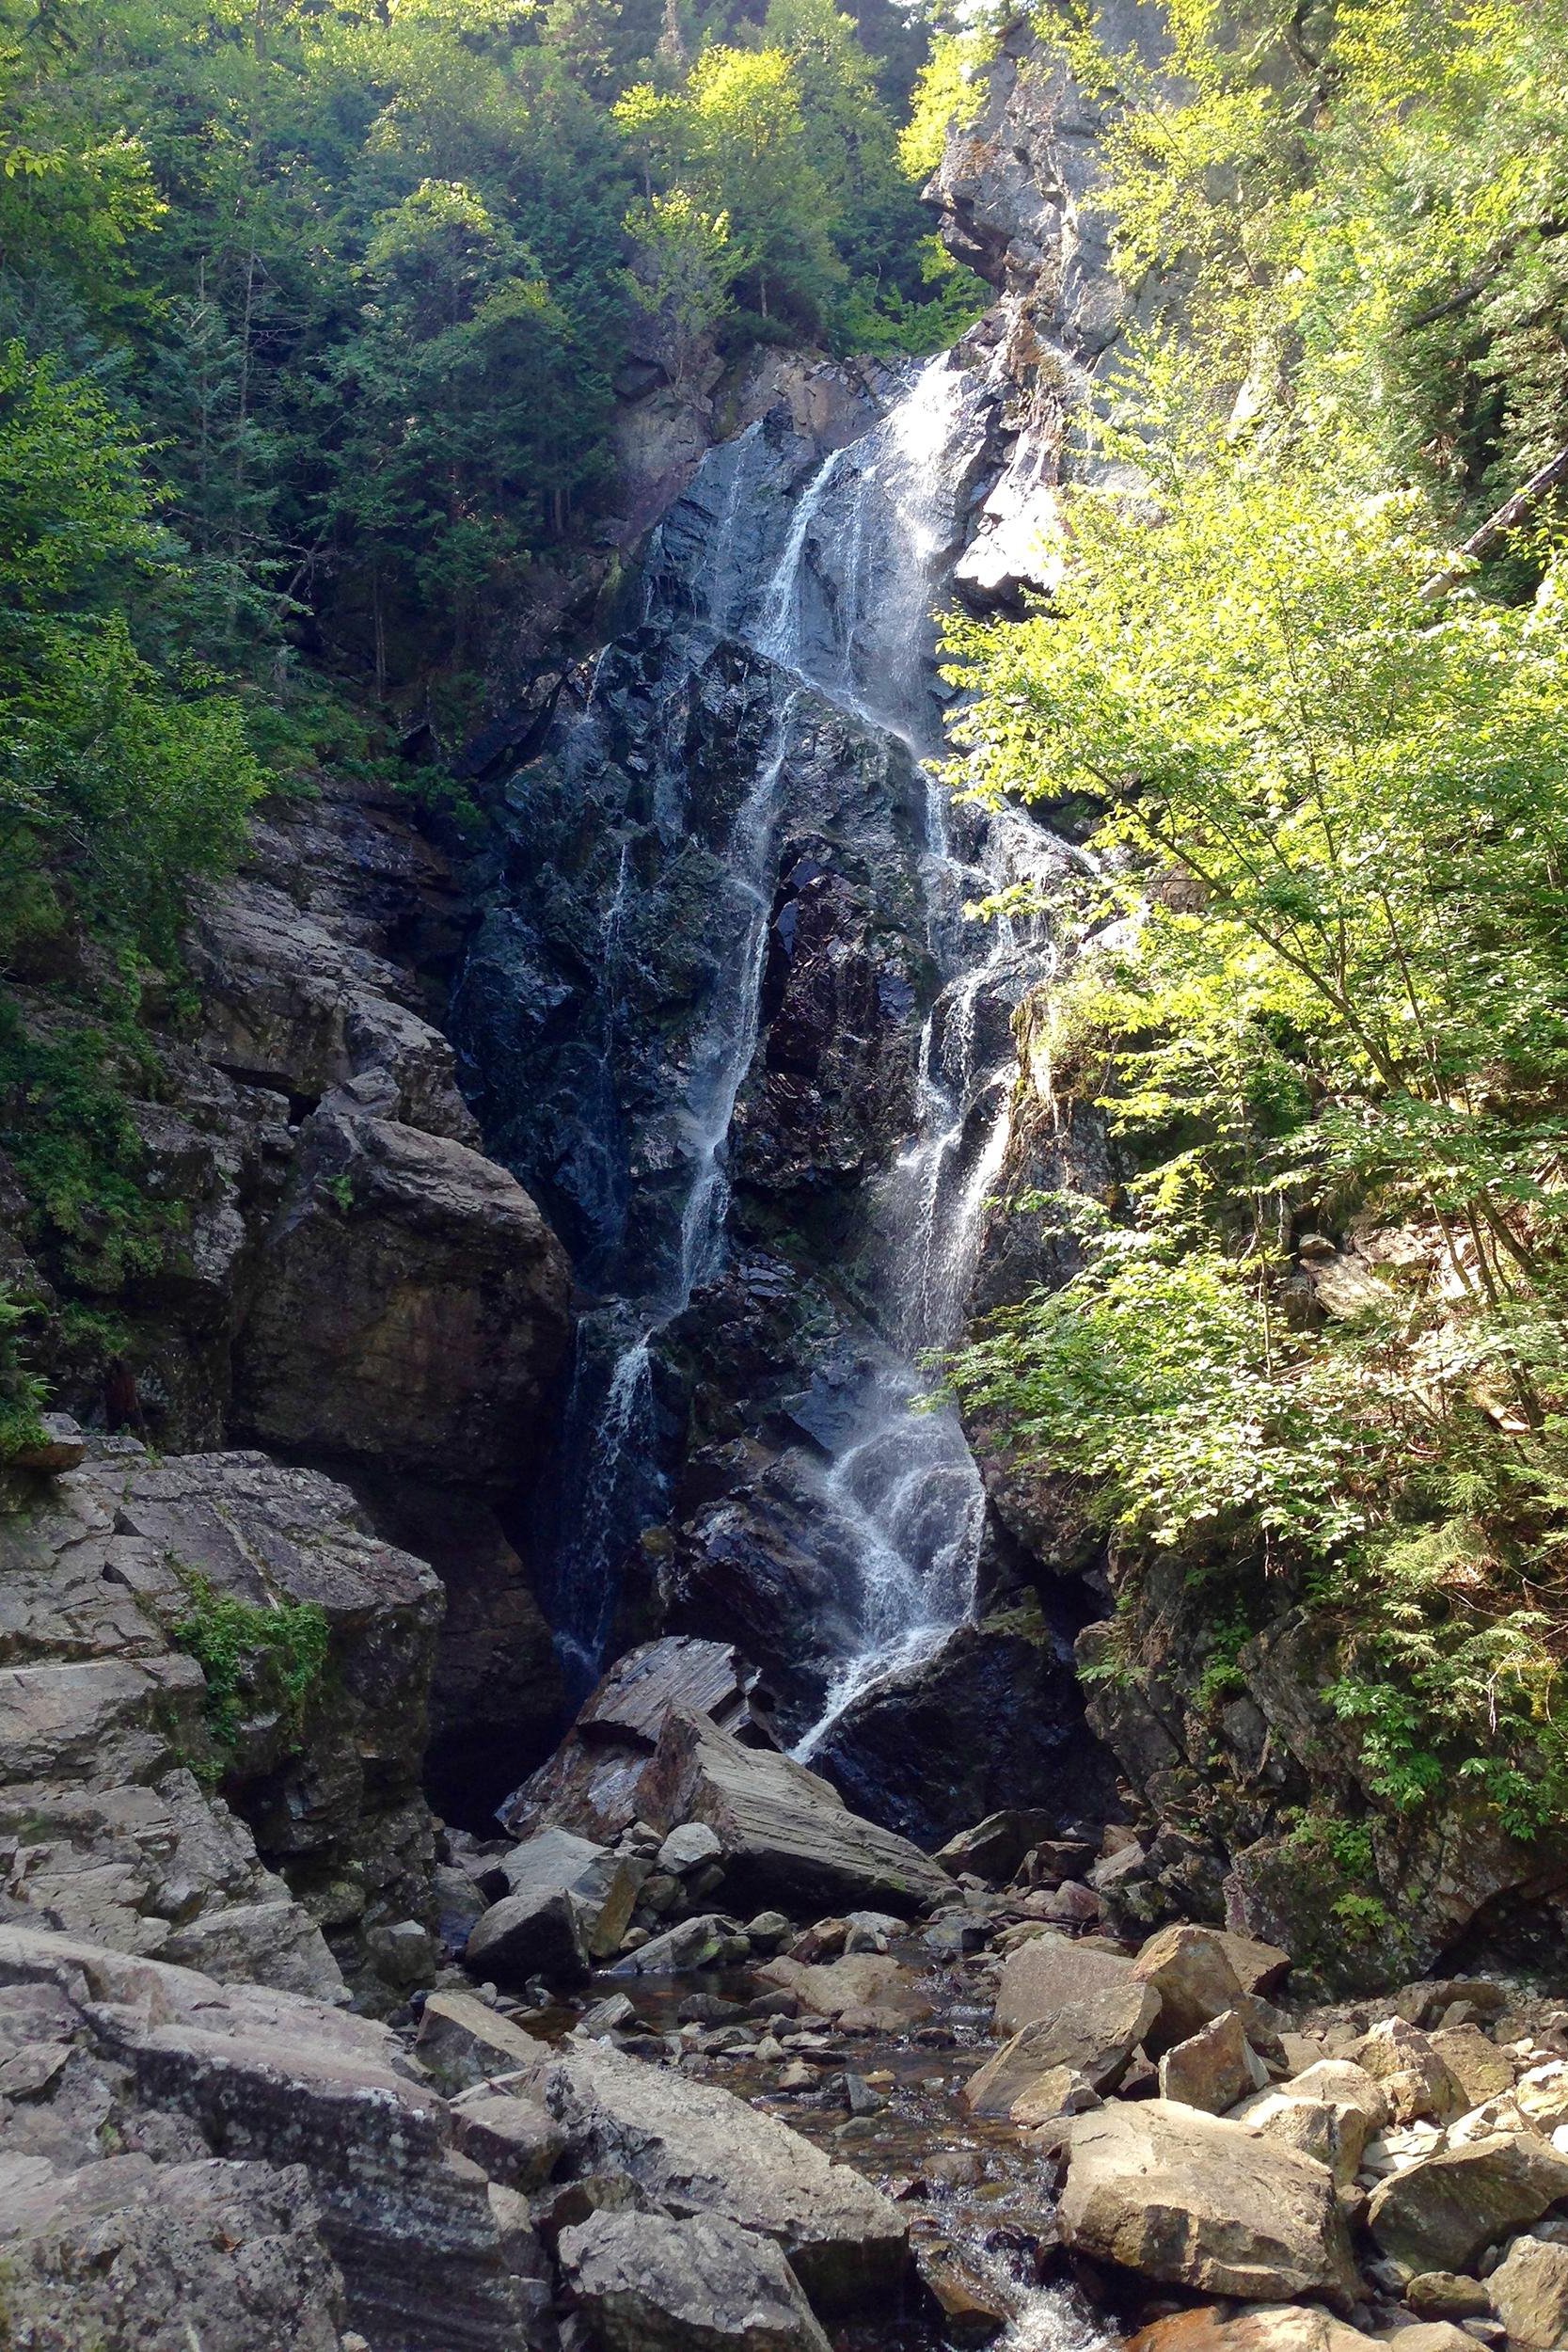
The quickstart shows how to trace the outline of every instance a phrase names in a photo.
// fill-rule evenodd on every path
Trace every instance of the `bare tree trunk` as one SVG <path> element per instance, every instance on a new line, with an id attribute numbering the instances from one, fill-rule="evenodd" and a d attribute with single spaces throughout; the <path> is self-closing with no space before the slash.
<path id="1" fill-rule="evenodd" d="M 1533 512 L 1550 491 L 1568 479 L 1568 448 L 1560 452 L 1469 536 L 1458 552 L 1460 560 L 1430 581 L 1420 590 L 1420 602 L 1433 602 L 1442 598 L 1466 577 L 1470 562 L 1482 558 Z"/>

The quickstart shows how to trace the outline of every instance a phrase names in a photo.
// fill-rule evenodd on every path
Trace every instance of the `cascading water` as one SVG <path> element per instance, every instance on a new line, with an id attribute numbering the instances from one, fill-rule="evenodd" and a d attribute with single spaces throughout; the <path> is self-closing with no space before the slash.
<path id="1" fill-rule="evenodd" d="M 658 1345 L 723 1262 L 734 1119 L 758 1047 L 761 991 L 792 762 L 828 712 L 927 761 L 941 748 L 931 615 L 943 560 L 962 539 L 962 470 L 954 449 L 975 431 L 961 375 L 940 359 L 924 366 L 866 433 L 826 454 L 781 497 L 775 453 L 757 426 L 709 456 L 677 520 L 656 537 L 643 608 L 644 634 L 662 624 L 682 633 L 682 658 L 662 669 L 653 810 L 662 838 L 675 842 L 689 819 L 685 695 L 716 644 L 745 648 L 764 682 L 752 772 L 723 839 L 708 1005 L 686 1050 L 667 1151 L 679 1181 L 662 1199 L 661 1225 L 580 1329 L 558 1543 L 555 1602 L 562 1653 L 579 1682 L 595 1670 L 610 1625 L 618 1558 L 667 1508 L 657 1425 Z M 801 1452 L 791 1471 L 814 1550 L 832 1567 L 836 1628 L 811 1719 L 797 1719 L 798 1754 L 808 1757 L 863 1695 L 936 1651 L 973 1607 L 985 1510 L 982 1485 L 954 1413 L 930 1406 L 918 1359 L 959 1333 L 987 1199 L 1006 1148 L 1012 1055 L 1006 1016 L 1047 952 L 1041 940 L 967 919 L 961 910 L 1058 851 L 1033 825 L 991 826 L 971 866 L 950 849 L 943 793 L 927 771 L 921 793 L 920 893 L 940 990 L 922 1034 L 917 1129 L 883 1184 L 879 1244 L 866 1279 L 883 1341 L 842 1388 L 831 1447 Z M 603 931 L 607 964 L 621 957 L 628 852 L 624 840 Z M 608 978 L 607 1060 L 618 993 L 614 970 Z"/>

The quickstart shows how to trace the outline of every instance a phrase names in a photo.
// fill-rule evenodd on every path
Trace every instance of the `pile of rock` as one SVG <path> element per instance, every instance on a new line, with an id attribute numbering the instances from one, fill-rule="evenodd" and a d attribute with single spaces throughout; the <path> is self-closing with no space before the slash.
<path id="1" fill-rule="evenodd" d="M 1482 1980 L 1423 1981 L 1382 2005 L 1386 2013 L 1318 2010 L 1294 2017 L 1270 2001 L 1291 1966 L 1284 1951 L 1204 1927 L 1169 1926 L 1129 1953 L 1103 1937 L 1073 1940 L 1042 1927 L 1002 1961 L 994 2014 L 1003 2043 L 966 2086 L 974 2113 L 1011 2121 L 1058 2169 L 1060 2236 L 1075 2258 L 1150 2287 L 1227 2299 L 1153 2320 L 1139 2339 L 1145 2352 L 1197 2352 L 1212 2339 L 1227 2352 L 1319 2346 L 1347 2352 L 1357 2330 L 1418 2352 L 1464 2352 L 1465 2340 L 1544 2348 L 1568 2341 L 1568 2014 L 1531 2028 L 1499 1985 Z"/>
<path id="2" fill-rule="evenodd" d="M 55 1934 L 0 1928 L 0 2274 L 8 2340 L 22 2344 L 135 2343 L 149 2352 L 495 2352 L 554 2343 L 558 2321 L 574 2311 L 605 2347 L 694 2342 L 748 2352 L 826 2352 L 823 2326 L 869 2302 L 886 2309 L 909 2280 L 908 2220 L 878 2188 L 725 2091 L 576 2036 L 551 2049 L 466 1995 L 434 1995 L 414 2055 L 389 2028 L 300 1995 L 239 1986 Z"/>
<path id="3" fill-rule="evenodd" d="M 607 1841 L 594 1840 L 552 1824 L 511 1847 L 462 1849 L 472 1882 L 488 1901 L 467 1938 L 465 1959 L 470 1974 L 504 1988 L 568 1990 L 584 1982 L 594 1963 L 611 1962 L 624 1972 L 660 1976 L 774 1955 L 792 1935 L 791 1917 L 809 1916 L 825 1902 L 889 1915 L 924 1912 L 952 1893 L 946 1871 L 907 1841 L 848 1811 L 832 1785 L 768 1746 L 750 1745 L 690 1707 L 670 1705 L 631 1793 L 633 1819 Z"/>

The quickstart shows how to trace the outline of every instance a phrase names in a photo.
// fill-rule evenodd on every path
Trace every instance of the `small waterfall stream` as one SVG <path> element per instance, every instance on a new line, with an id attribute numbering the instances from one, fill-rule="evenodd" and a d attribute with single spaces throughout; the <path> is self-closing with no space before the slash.
<path id="1" fill-rule="evenodd" d="M 617 1562 L 667 1501 L 658 1466 L 657 1358 L 659 1340 L 723 1264 L 733 1121 L 758 1048 L 761 988 L 798 730 L 824 706 L 926 763 L 921 891 L 940 990 L 921 1034 L 917 1127 L 880 1186 L 880 1248 L 870 1277 L 885 1343 L 851 1382 L 830 1453 L 801 1457 L 797 1473 L 833 1571 L 844 1629 L 815 1720 L 799 1728 L 798 1755 L 810 1757 L 865 1693 L 931 1656 L 973 1609 L 985 1512 L 983 1486 L 954 1412 L 930 1403 L 919 1359 L 959 1334 L 988 1195 L 1006 1154 L 1013 1055 L 1004 1015 L 1050 954 L 1042 938 L 965 918 L 963 908 L 1048 859 L 1057 847 L 1026 821 L 990 827 L 972 864 L 951 848 L 944 793 L 927 765 L 942 748 L 931 615 L 944 562 L 962 538 L 958 447 L 974 431 L 962 375 L 940 358 L 919 368 L 867 432 L 821 456 L 782 499 L 767 437 L 756 425 L 705 459 L 687 508 L 700 519 L 684 543 L 669 525 L 655 538 L 641 613 L 644 633 L 676 616 L 689 650 L 665 681 L 664 746 L 654 792 L 660 829 L 673 839 L 685 824 L 681 684 L 721 642 L 745 648 L 765 677 L 768 722 L 724 847 L 714 982 L 687 1067 L 673 1130 L 682 1175 L 667 1234 L 643 1250 L 635 1279 L 583 1320 L 566 1448 L 577 1471 L 564 1495 L 555 1589 L 562 1651 L 579 1684 L 595 1672 L 610 1629 Z M 625 844 L 603 943 L 607 959 L 619 954 L 627 859 Z M 764 562 L 740 543 L 761 517 Z"/>

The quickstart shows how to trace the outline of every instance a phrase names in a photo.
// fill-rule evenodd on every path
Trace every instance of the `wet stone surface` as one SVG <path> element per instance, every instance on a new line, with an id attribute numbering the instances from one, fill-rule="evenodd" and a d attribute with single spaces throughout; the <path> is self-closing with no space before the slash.
<path id="1" fill-rule="evenodd" d="M 1092 2306 L 1057 2239 L 1052 2152 L 1011 2124 L 971 2117 L 961 2103 L 961 2087 L 994 2050 L 990 2022 L 994 1979 L 985 1967 L 934 1965 L 919 1934 L 892 1941 L 890 1954 L 911 1972 L 930 2015 L 906 2031 L 867 2030 L 785 2007 L 789 2000 L 750 1966 L 657 1978 L 600 1978 L 586 1994 L 587 2012 L 561 2009 L 530 2019 L 534 2031 L 566 2034 L 597 2002 L 623 1994 L 635 2010 L 606 2038 L 645 2058 L 723 2087 L 798 2131 L 835 2162 L 848 2164 L 898 2202 L 907 2217 L 924 2291 L 907 2298 L 904 2308 L 834 2330 L 844 2352 L 955 2352 L 989 2341 L 1005 2352 L 1088 2352 L 1120 2338 L 1111 2318 Z M 782 2005 L 771 2016 L 750 2013 L 768 1998 Z"/>

